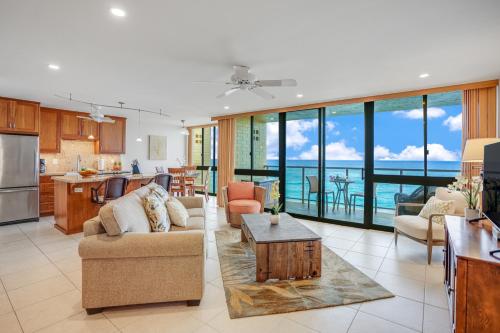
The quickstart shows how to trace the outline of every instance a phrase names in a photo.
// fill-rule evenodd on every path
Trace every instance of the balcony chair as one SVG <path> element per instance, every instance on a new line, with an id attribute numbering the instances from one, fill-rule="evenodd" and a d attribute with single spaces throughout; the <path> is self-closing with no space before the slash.
<path id="1" fill-rule="evenodd" d="M 308 211 L 310 208 L 310 195 L 312 194 L 316 194 L 316 201 L 318 201 L 318 196 L 317 198 L 319 191 L 318 180 L 317 176 L 311 175 L 313 176 L 306 176 L 307 181 L 309 186 L 307 201 L 308 201 Z M 328 209 L 328 200 L 329 194 L 332 194 L 332 203 L 335 207 L 335 203 L 334 201 L 335 197 L 335 193 L 332 189 L 331 191 L 325 191 L 326 201 L 326 209 Z"/>
<path id="2" fill-rule="evenodd" d="M 443 246 L 445 237 L 444 225 L 435 222 L 434 219 L 437 217 L 444 216 L 444 214 L 431 214 L 428 219 L 415 215 L 401 215 L 400 211 L 406 207 L 422 209 L 424 205 L 423 203 L 417 203 L 403 202 L 396 205 L 396 215 L 394 219 L 394 228 L 395 244 L 397 247 L 398 235 L 400 234 L 420 243 L 427 245 L 427 256 L 428 264 L 431 263 L 433 246 Z M 445 201 L 454 201 L 454 212 L 449 215 L 463 216 L 464 210 L 468 205 L 463 195 L 459 192 L 455 191 L 451 191 L 445 188 L 437 187 L 435 193 L 435 198 Z"/>
<path id="3" fill-rule="evenodd" d="M 231 224 L 232 227 L 241 228 L 241 214 L 247 214 L 264 213 L 264 203 L 266 191 L 265 188 L 259 186 L 255 186 L 253 182 L 230 182 L 227 186 L 222 188 L 222 192 L 227 222 Z"/>
<path id="4" fill-rule="evenodd" d="M 195 184 L 191 186 L 192 192 L 193 190 L 193 196 L 196 191 L 200 191 L 204 192 L 205 199 L 208 203 L 209 197 L 209 191 L 210 179 L 211 167 L 207 167 L 209 168 L 204 172 L 203 184 L 199 185 Z"/>
<path id="5" fill-rule="evenodd" d="M 351 212 L 351 208 L 352 206 L 352 210 L 355 214 L 356 201 L 356 197 L 360 197 L 364 198 L 365 196 L 364 192 L 356 192 L 349 195 L 349 215 Z M 378 207 L 378 201 L 376 193 L 378 183 L 374 183 L 373 187 L 374 201 L 374 209 L 375 213 L 377 213 Z"/>
<path id="6" fill-rule="evenodd" d="M 111 177 L 102 182 L 95 188 L 91 187 L 91 201 L 98 204 L 103 205 L 112 200 L 116 199 L 125 195 L 128 184 L 128 179 L 123 177 Z M 99 195 L 99 193 L 103 193 L 103 195 Z"/>

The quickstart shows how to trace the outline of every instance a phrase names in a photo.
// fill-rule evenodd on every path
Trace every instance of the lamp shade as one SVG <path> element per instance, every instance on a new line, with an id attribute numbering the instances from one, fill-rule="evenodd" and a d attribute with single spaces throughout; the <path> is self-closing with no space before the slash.
<path id="1" fill-rule="evenodd" d="M 477 139 L 468 139 L 466 142 L 462 158 L 462 162 L 483 162 L 484 158 L 484 146 L 495 143 L 500 142 L 500 138 L 479 138 Z"/>

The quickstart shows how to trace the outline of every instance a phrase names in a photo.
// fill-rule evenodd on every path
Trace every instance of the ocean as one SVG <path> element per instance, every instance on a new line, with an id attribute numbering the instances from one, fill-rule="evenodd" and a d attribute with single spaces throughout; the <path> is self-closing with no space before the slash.
<path id="1" fill-rule="evenodd" d="M 286 190 L 285 197 L 288 199 L 301 199 L 303 191 L 301 182 L 305 181 L 304 190 L 304 195 L 307 199 L 308 185 L 305 176 L 312 175 L 317 175 L 317 168 L 318 162 L 314 160 L 286 160 Z M 327 183 L 326 190 L 336 190 L 336 185 L 329 181 L 330 176 L 347 177 L 354 182 L 349 185 L 349 193 L 364 192 L 363 168 L 364 166 L 364 161 L 335 161 L 327 160 L 325 165 Z M 375 173 L 389 175 L 423 175 L 423 170 L 424 166 L 423 161 L 375 161 Z M 376 192 L 379 208 L 395 209 L 394 194 L 402 192 L 410 195 L 419 185 L 380 184 L 376 184 Z M 460 167 L 460 161 L 428 161 L 428 175 L 435 176 L 454 177 L 459 173 Z M 267 160 L 269 169 L 278 169 L 278 160 Z M 362 199 L 356 203 L 362 205 Z"/>

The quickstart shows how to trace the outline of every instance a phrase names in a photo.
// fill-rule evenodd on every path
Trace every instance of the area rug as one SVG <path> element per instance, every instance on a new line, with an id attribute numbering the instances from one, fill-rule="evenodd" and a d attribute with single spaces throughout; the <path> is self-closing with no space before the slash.
<path id="1" fill-rule="evenodd" d="M 326 247 L 322 246 L 322 274 L 321 278 L 302 280 L 269 280 L 263 283 L 255 282 L 255 256 L 248 243 L 240 242 L 241 233 L 237 228 L 215 231 L 217 247 L 226 300 L 230 318 L 238 318 L 274 314 L 351 304 L 385 298 L 393 297 L 394 295 Z"/>

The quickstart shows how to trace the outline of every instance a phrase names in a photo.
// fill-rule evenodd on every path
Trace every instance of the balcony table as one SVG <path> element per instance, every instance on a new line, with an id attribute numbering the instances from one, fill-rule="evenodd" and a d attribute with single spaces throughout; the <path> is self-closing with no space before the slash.
<path id="1" fill-rule="evenodd" d="M 334 177 L 330 177 L 330 182 L 334 183 L 337 189 L 337 192 L 334 199 L 332 210 L 333 212 L 335 209 L 335 205 L 337 205 L 337 210 L 339 209 L 341 194 L 342 193 L 343 193 L 344 201 L 344 206 L 346 214 L 348 212 L 349 198 L 349 185 L 353 183 L 354 183 L 354 181 L 349 179 L 350 178 Z"/>

